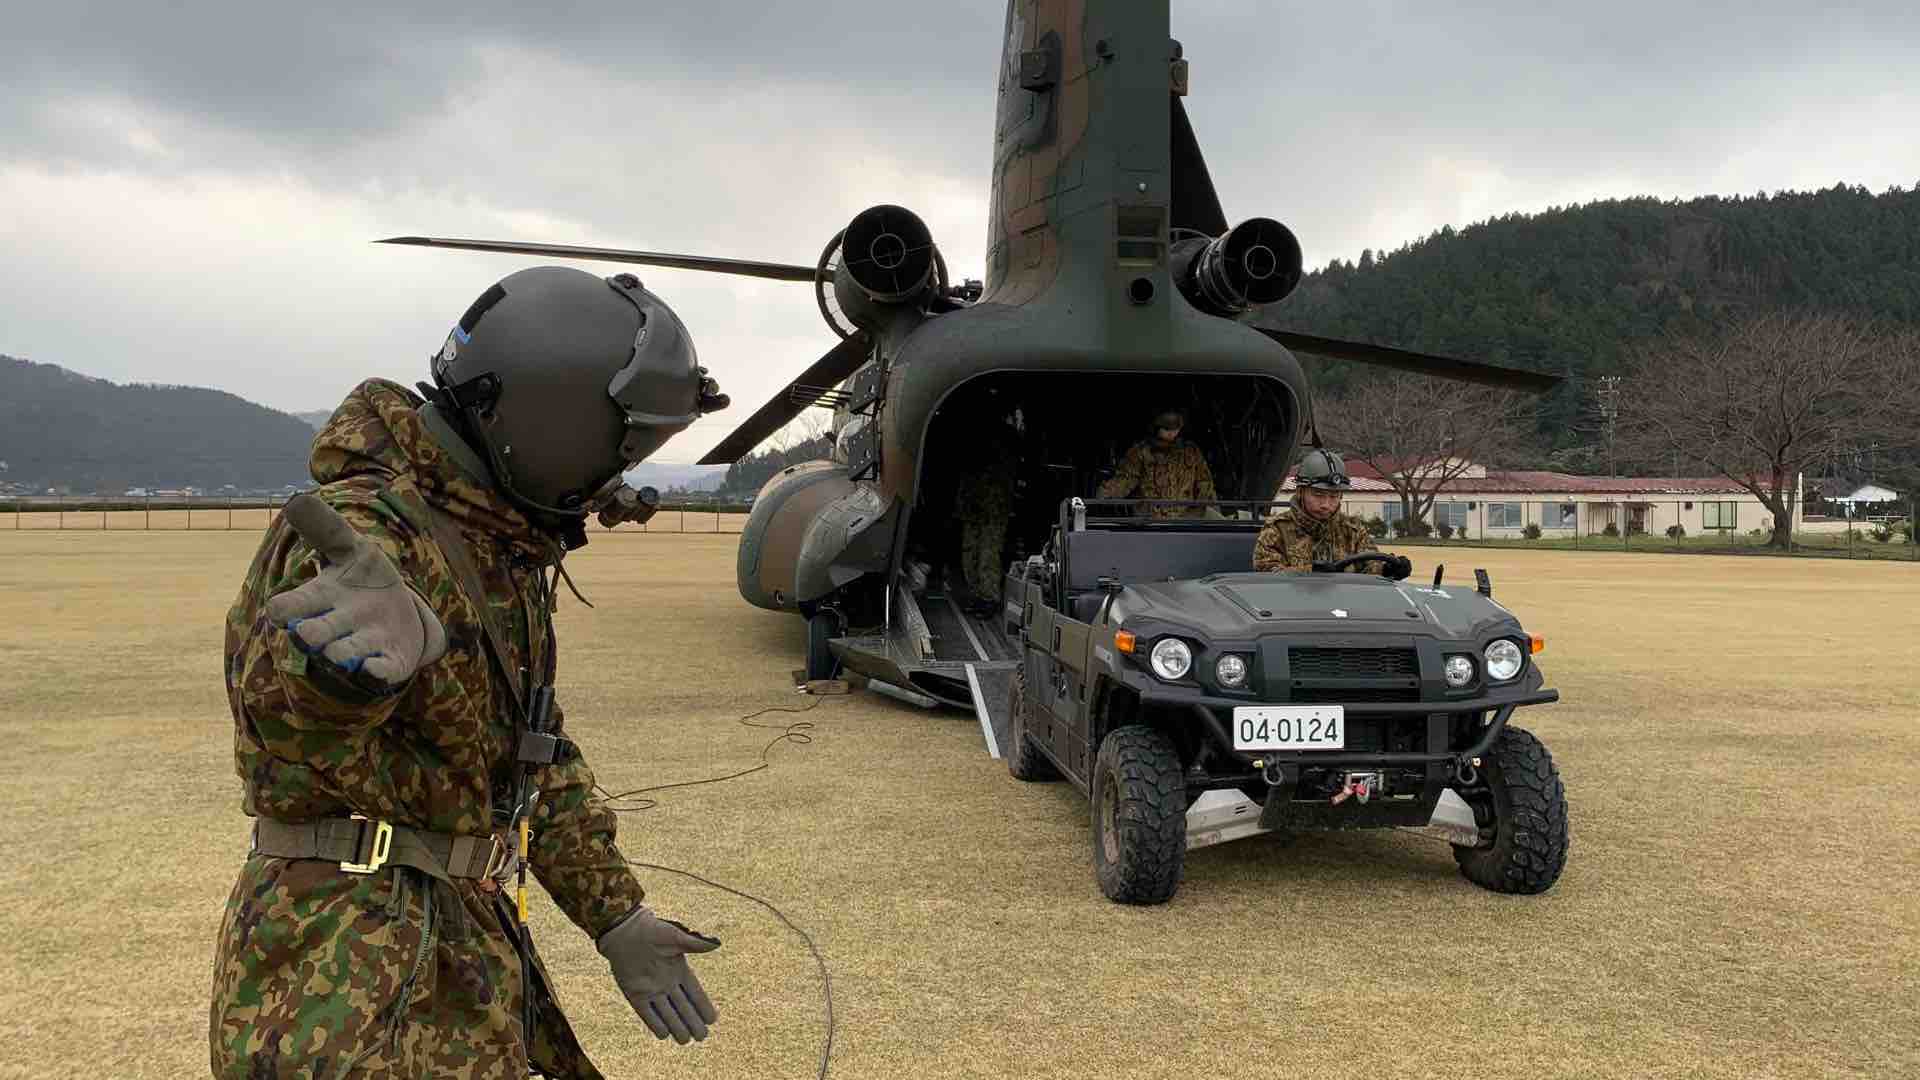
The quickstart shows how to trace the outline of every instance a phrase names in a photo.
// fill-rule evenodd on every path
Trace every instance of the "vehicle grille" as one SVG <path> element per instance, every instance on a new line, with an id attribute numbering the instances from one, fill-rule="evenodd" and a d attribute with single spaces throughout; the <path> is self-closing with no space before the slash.
<path id="1" fill-rule="evenodd" d="M 1409 648 L 1352 648 L 1290 647 L 1288 700 L 1305 704 L 1352 704 L 1413 702 L 1421 699 L 1417 651 Z"/>
<path id="2" fill-rule="evenodd" d="M 1419 686 L 1395 687 L 1345 687 L 1303 686 L 1296 684 L 1289 699 L 1295 704 L 1352 704 L 1408 702 L 1421 700 Z"/>
<path id="3" fill-rule="evenodd" d="M 1298 647 L 1289 649 L 1289 664 L 1292 677 L 1297 680 L 1336 679 L 1365 679 L 1419 676 L 1416 650 L 1400 648 L 1310 648 Z"/>

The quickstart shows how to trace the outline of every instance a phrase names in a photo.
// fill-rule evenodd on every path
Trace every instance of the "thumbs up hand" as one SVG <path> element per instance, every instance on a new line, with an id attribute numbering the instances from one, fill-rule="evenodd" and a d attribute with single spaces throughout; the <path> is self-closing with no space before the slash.
<path id="1" fill-rule="evenodd" d="M 445 628 L 430 607 L 407 585 L 389 556 L 324 502 L 308 493 L 291 498 L 283 512 L 291 528 L 322 557 L 322 569 L 314 579 L 268 600 L 265 613 L 271 622 L 286 629 L 304 652 L 320 654 L 348 672 L 361 672 L 392 686 L 406 682 L 414 672 L 440 658 L 447 651 Z"/>

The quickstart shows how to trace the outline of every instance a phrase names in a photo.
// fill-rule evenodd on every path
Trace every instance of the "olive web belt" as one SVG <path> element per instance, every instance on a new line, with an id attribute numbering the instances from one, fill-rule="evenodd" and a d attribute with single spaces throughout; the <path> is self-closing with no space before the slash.
<path id="1" fill-rule="evenodd" d="M 315 859 L 339 863 L 343 872 L 369 874 L 390 865 L 409 866 L 451 883 L 457 879 L 490 879 L 497 882 L 510 875 L 516 863 L 510 846 L 498 835 L 475 837 L 432 832 L 356 816 L 292 824 L 265 818 L 256 819 L 253 848 L 255 854 L 288 859 Z"/>

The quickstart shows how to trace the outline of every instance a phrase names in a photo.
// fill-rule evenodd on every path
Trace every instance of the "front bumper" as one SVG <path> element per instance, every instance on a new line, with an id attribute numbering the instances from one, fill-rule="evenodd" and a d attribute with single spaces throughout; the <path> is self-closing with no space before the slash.
<path id="1" fill-rule="evenodd" d="M 1394 719 L 1404 724 L 1422 716 L 1426 719 L 1425 751 L 1331 750 L 1236 750 L 1230 734 L 1234 707 L 1263 703 L 1207 695 L 1201 692 L 1161 687 L 1142 690 L 1141 701 L 1151 706 L 1186 710 L 1219 753 L 1251 768 L 1256 761 L 1264 765 L 1308 765 L 1319 767 L 1409 766 L 1450 762 L 1459 766 L 1485 754 L 1507 724 L 1515 707 L 1558 702 L 1557 690 L 1514 687 L 1491 690 L 1477 697 L 1439 701 L 1362 703 L 1343 706 L 1351 717 Z M 1452 746 L 1455 716 L 1494 713 L 1468 745 Z"/>

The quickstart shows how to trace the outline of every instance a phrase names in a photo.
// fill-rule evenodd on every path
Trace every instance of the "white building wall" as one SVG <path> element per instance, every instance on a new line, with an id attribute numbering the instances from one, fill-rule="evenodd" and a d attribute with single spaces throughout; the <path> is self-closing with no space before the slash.
<path id="1" fill-rule="evenodd" d="M 1528 524 L 1539 525 L 1542 537 L 1571 537 L 1576 527 L 1568 523 L 1561 508 L 1571 505 L 1580 535 L 1602 534 L 1610 522 L 1622 533 L 1636 521 L 1647 534 L 1662 536 L 1671 525 L 1680 524 L 1689 536 L 1769 529 L 1773 513 L 1749 492 L 1735 494 L 1637 495 L 1583 493 L 1471 494 L 1442 495 L 1436 499 L 1428 521 L 1463 523 L 1470 538 L 1520 538 Z M 1343 501 L 1343 512 L 1363 520 L 1399 513 L 1400 499 L 1391 493 L 1350 493 Z M 1801 508 L 1795 504 L 1796 527 L 1800 524 Z"/>

